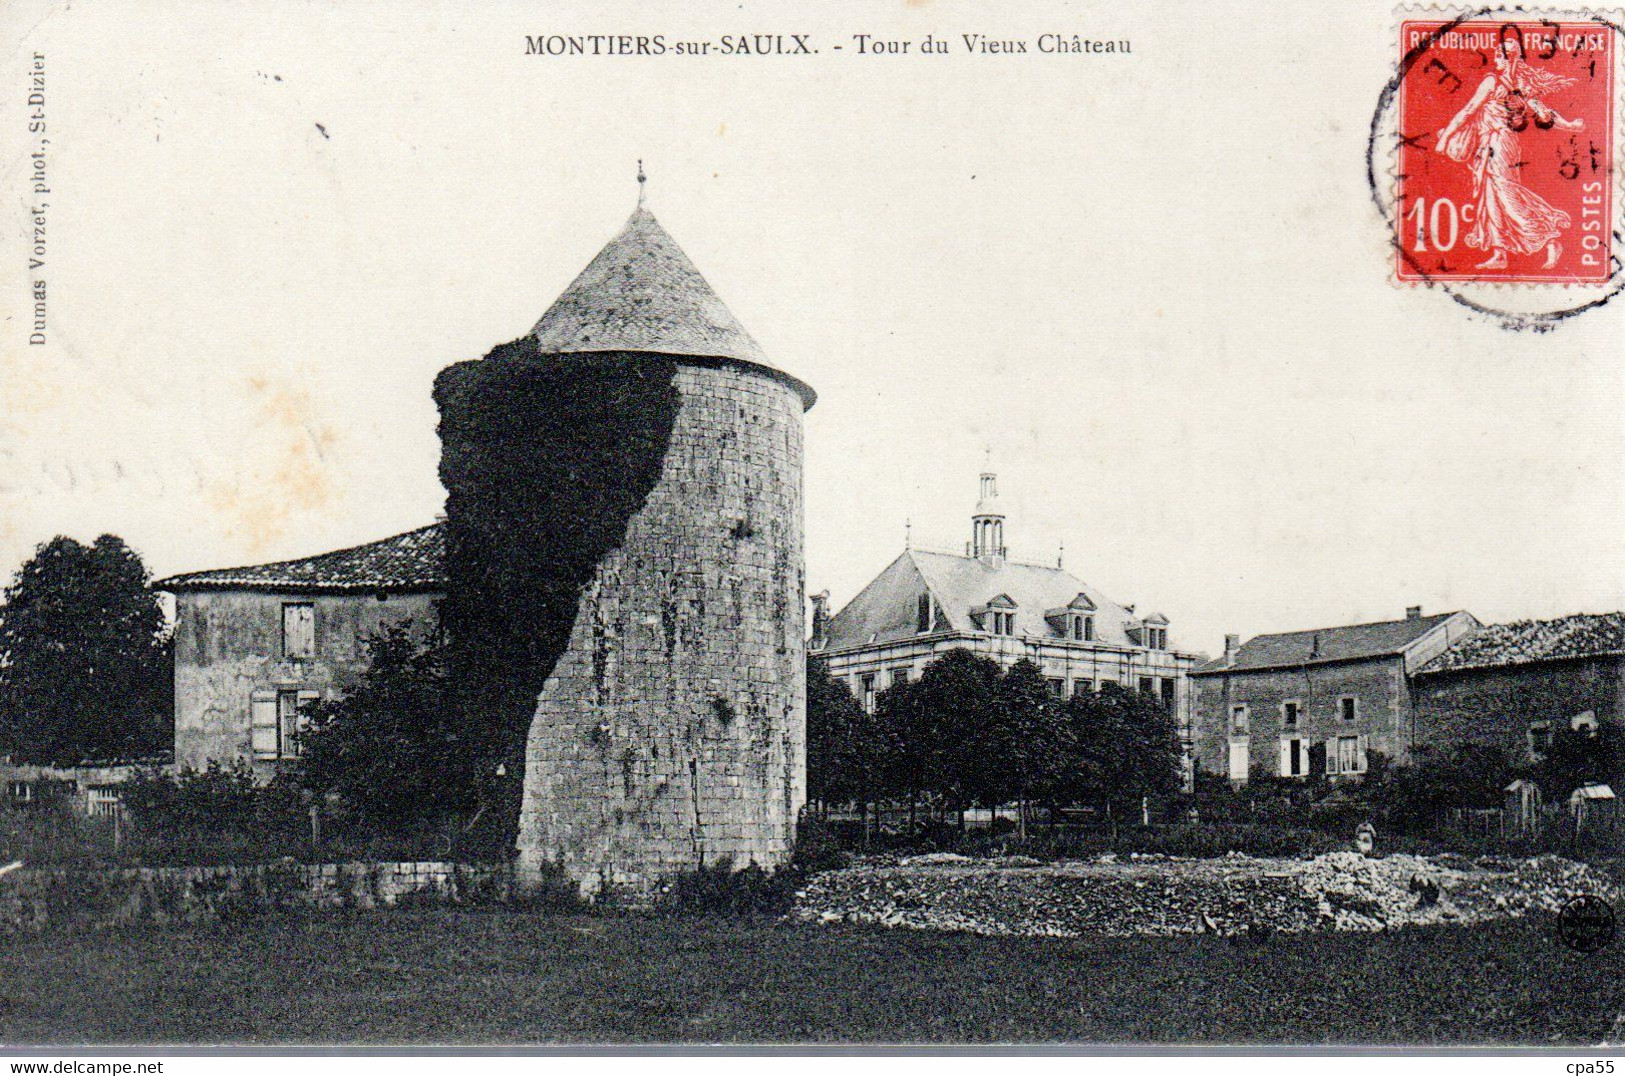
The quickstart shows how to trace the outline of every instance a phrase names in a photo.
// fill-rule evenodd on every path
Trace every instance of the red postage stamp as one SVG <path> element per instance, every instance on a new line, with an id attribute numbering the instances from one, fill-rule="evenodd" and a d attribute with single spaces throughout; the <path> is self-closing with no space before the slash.
<path id="1" fill-rule="evenodd" d="M 1613 227 L 1617 189 L 1615 63 L 1620 34 L 1606 21 L 1514 18 L 1402 21 L 1394 220 L 1397 277 L 1403 282 L 1466 281 L 1482 283 L 1593 284 L 1607 281 L 1616 269 Z"/>

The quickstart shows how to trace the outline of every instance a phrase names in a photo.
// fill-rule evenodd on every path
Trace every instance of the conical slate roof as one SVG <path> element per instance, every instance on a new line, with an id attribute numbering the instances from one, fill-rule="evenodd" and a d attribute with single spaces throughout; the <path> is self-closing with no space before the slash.
<path id="1" fill-rule="evenodd" d="M 635 351 L 736 361 L 761 369 L 789 385 L 799 394 L 805 407 L 811 407 L 817 396 L 809 386 L 771 364 L 758 344 L 722 302 L 690 260 L 648 210 L 639 205 L 626 224 L 553 303 L 531 331 L 542 353 Z"/>

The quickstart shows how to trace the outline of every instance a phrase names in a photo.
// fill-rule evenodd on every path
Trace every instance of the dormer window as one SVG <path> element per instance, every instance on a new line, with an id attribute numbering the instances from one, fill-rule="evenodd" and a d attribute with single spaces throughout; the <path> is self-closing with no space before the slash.
<path id="1" fill-rule="evenodd" d="M 1097 606 L 1086 594 L 1080 593 L 1067 605 L 1050 609 L 1045 612 L 1045 618 L 1057 637 L 1071 641 L 1090 641 L 1094 640 L 1094 615 Z"/>
<path id="2" fill-rule="evenodd" d="M 986 605 L 971 609 L 971 615 L 980 625 L 983 631 L 993 635 L 1012 636 L 1016 634 L 1015 625 L 1015 617 L 1016 603 L 1008 595 L 1002 594 L 990 600 Z"/>
<path id="3" fill-rule="evenodd" d="M 916 624 L 917 633 L 926 633 L 931 630 L 933 621 L 932 599 L 930 593 L 922 593 L 917 597 Z"/>
<path id="4" fill-rule="evenodd" d="M 1161 613 L 1155 613 L 1144 619 L 1141 634 L 1142 645 L 1153 650 L 1166 650 L 1168 645 L 1167 627 L 1169 622 Z"/>

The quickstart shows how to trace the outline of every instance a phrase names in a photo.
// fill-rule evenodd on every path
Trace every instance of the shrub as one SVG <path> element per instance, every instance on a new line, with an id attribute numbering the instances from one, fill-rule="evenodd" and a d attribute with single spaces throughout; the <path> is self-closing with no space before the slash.
<path id="1" fill-rule="evenodd" d="M 783 915 L 792 906 L 796 889 L 803 875 L 792 867 L 768 872 L 753 862 L 743 869 L 735 869 L 731 858 L 725 857 L 716 863 L 674 876 L 662 893 L 656 906 L 657 910 L 672 915 L 711 916 L 734 918 Z"/>

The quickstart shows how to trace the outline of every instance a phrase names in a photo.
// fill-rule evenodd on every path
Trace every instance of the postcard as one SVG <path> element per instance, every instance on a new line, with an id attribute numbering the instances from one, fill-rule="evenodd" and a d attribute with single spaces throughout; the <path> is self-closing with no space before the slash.
<path id="1" fill-rule="evenodd" d="M 1625 894 L 1625 13 L 1603 7 L 1240 0 L 839 3 L 72 3 L 23 0 L 5 7 L 5 247 L 0 268 L 0 1028 L 7 1049 L 765 1047 L 1547 1049 L 1569 1054 L 1625 1043 L 1615 915 Z"/>

